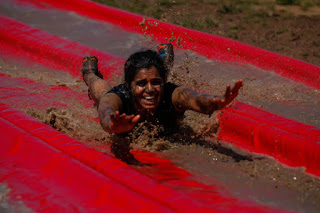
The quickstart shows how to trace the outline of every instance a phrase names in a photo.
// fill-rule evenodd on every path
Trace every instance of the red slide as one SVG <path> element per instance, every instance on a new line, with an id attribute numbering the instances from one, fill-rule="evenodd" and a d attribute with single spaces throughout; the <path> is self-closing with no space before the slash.
<path id="1" fill-rule="evenodd" d="M 195 212 L 282 212 L 278 210 L 235 198 L 219 189 L 188 179 L 189 173 L 175 182 L 177 186 L 201 189 L 196 193 L 184 193 L 175 188 L 158 182 L 135 170 L 118 160 L 87 147 L 81 143 L 63 134 L 0 102 L 0 137 L 1 141 L 0 158 L 0 180 L 12 189 L 10 195 L 13 200 L 22 200 L 26 206 L 38 212 Z M 239 102 L 219 115 L 220 131 L 217 138 L 251 151 L 268 154 L 281 162 L 291 166 L 304 166 L 309 173 L 320 176 L 320 129 L 290 120 Z M 36 61 L 44 65 L 68 72 L 79 78 L 80 62 L 83 55 L 95 55 L 101 58 L 100 68 L 108 79 L 123 64 L 123 60 L 109 54 L 58 37 L 0 15 L 0 51 L 10 57 Z M 319 82 L 319 67 L 244 45 L 228 40 L 161 22 L 161 28 L 171 30 L 186 42 L 182 44 L 184 48 L 192 48 L 209 57 L 221 56 L 223 60 L 247 60 L 258 66 L 272 68 L 276 72 L 318 88 Z M 60 1 L 42 0 L 49 3 L 86 14 L 87 8 L 93 7 L 95 12 L 86 15 L 112 22 L 144 33 L 136 22 L 142 21 L 140 16 L 100 5 L 95 3 L 83 0 L 60 3 Z M 160 39 L 166 35 L 156 27 L 153 31 L 147 31 Z M 46 98 L 32 94 L 35 106 L 40 102 L 46 103 Z M 18 90 L 2 86 L 1 90 L 19 94 Z M 107 11 L 116 18 L 113 21 L 101 15 Z M 10 76 L 0 75 L 0 81 L 10 81 Z M 174 171 L 188 173 L 168 163 Z M 258 60 L 260 54 L 266 54 L 267 60 Z M 0 99 L 11 98 L 7 93 L 2 93 Z M 273 59 L 283 61 L 274 67 Z M 298 71 L 303 67 L 305 75 L 300 75 Z M 149 21 L 145 20 L 143 24 L 152 27 Z M 27 97 L 31 94 L 20 92 Z M 293 73 L 292 62 L 295 66 Z"/>
<path id="2" fill-rule="evenodd" d="M 242 103 L 238 103 L 220 115 L 220 132 L 218 136 L 221 140 L 232 143 L 243 148 L 260 153 L 268 154 L 281 162 L 291 166 L 302 166 L 306 167 L 306 171 L 315 175 L 320 175 L 319 143 L 320 131 L 318 128 L 287 119 L 264 111 L 254 107 Z M 39 30 L 8 18 L 0 16 L 1 21 L 0 28 L 0 38 L 2 38 L 0 45 L 12 54 L 34 60 L 45 65 L 62 69 L 70 73 L 75 76 L 79 76 L 80 64 L 82 56 L 86 54 L 93 54 L 102 59 L 101 69 L 106 78 L 114 71 L 119 64 L 123 63 L 123 59 L 115 58 L 117 57 L 105 53 L 58 37 Z M 305 157 L 296 158 L 296 152 Z M 66 63 L 73 60 L 74 64 Z M 117 64 L 111 64 L 116 60 Z M 40 58 L 38 61 L 39 56 L 46 56 Z"/>
<path id="3" fill-rule="evenodd" d="M 43 0 L 35 2 L 45 8 L 45 5 L 40 2 L 46 3 L 65 10 L 70 10 L 94 19 L 106 21 L 123 27 L 128 30 L 148 35 L 162 42 L 166 42 L 170 38 L 174 40 L 176 46 L 186 49 L 190 49 L 200 54 L 210 58 L 246 63 L 249 63 L 266 70 L 271 70 L 282 76 L 287 77 L 296 81 L 304 83 L 315 88 L 320 89 L 320 67 L 298 60 L 294 59 L 251 46 L 235 41 L 218 36 L 193 30 L 164 22 L 154 19 L 131 13 L 103 5 L 87 0 L 69 0 L 65 2 L 58 0 Z"/>
<path id="4" fill-rule="evenodd" d="M 37 212 L 183 212 L 231 212 L 235 210 L 245 212 L 282 212 L 273 208 L 260 206 L 249 201 L 241 200 L 233 197 L 224 190 L 221 186 L 207 185 L 192 180 L 192 175 L 185 171 L 174 166 L 170 161 L 154 157 L 153 155 L 140 153 L 138 157 L 143 158 L 143 162 L 154 164 L 145 172 L 149 177 L 143 174 L 143 169 L 137 171 L 122 162 L 103 153 L 97 151 L 57 131 L 45 124 L 41 123 L 26 115 L 0 102 L 0 136 L 1 140 L 0 159 L 0 180 L 10 188 L 10 199 L 15 200 L 22 200 L 23 204 Z M 48 91 L 57 92 L 54 87 L 49 88 L 45 85 L 24 79 L 13 79 L 5 75 L 0 75 L 1 90 L 0 101 L 9 98 L 8 90 L 16 96 L 15 104 L 28 104 L 36 108 L 43 107 L 45 103 L 51 106 L 64 105 L 56 102 L 50 102 L 49 94 L 33 94 L 16 87 L 5 86 L 4 81 L 11 85 L 17 84 L 24 88 L 33 87 L 41 88 Z M 66 93 L 67 98 L 72 92 L 75 97 L 83 98 L 67 88 L 59 93 Z"/>

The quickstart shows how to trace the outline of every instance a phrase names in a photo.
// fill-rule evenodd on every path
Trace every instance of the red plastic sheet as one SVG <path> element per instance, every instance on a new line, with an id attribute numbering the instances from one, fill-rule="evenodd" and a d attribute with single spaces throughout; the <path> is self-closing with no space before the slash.
<path id="1" fill-rule="evenodd" d="M 210 58 L 217 58 L 223 60 L 250 63 L 263 69 L 267 70 L 271 70 L 281 75 L 299 82 L 302 82 L 315 88 L 320 89 L 320 67 L 298 60 L 277 54 L 251 46 L 225 38 L 185 28 L 150 18 L 117 9 L 103 5 L 87 0 L 70 0 L 66 2 L 58 0 L 41 0 L 41 1 L 66 10 L 71 10 L 80 14 L 88 17 L 113 23 L 122 26 L 128 30 L 144 34 L 150 35 L 162 42 L 166 42 L 170 38 L 175 41 L 175 45 L 183 48 L 192 50 Z"/>
<path id="2" fill-rule="evenodd" d="M 182 188 L 199 189 L 181 193 L 167 186 L 160 184 L 136 171 L 120 161 L 87 147 L 81 143 L 59 132 L 44 124 L 38 122 L 20 112 L 0 103 L 0 137 L 1 141 L 0 160 L 1 167 L 0 180 L 8 185 L 11 190 L 10 195 L 12 199 L 21 200 L 29 207 L 38 212 L 235 212 L 282 212 L 273 208 L 259 206 L 247 201 L 239 200 L 221 192 L 221 188 L 210 187 L 192 180 L 185 179 L 186 175 L 177 170 L 181 177 L 175 180 L 170 178 L 171 185 L 175 184 Z M 175 168 L 164 160 L 159 160 L 153 164 L 163 164 L 168 167 Z M 162 180 L 167 179 L 162 176 Z"/>
<path id="3" fill-rule="evenodd" d="M 221 129 L 218 138 L 235 144 L 246 149 L 270 155 L 282 162 L 288 165 L 295 166 L 304 166 L 308 172 L 319 176 L 320 161 L 317 156 L 319 152 L 319 139 L 320 131 L 318 128 L 305 125 L 264 111 L 245 104 L 238 104 L 220 117 L 220 125 Z M 0 16 L 0 38 L 2 38 L 0 45 L 5 50 L 10 52 L 13 56 L 39 59 L 39 63 L 61 67 L 65 70 L 75 75 L 79 76 L 80 64 L 82 56 L 74 54 L 80 50 L 87 51 L 101 57 L 101 65 L 106 59 L 104 66 L 108 66 L 114 60 L 119 61 L 123 60 L 110 55 L 76 43 L 62 39 L 16 21 Z M 53 51 L 64 53 L 64 58 L 60 60 L 60 56 L 52 52 Z M 64 66 L 66 61 L 70 62 L 74 61 L 73 66 Z M 106 73 L 103 67 L 101 72 L 110 74 L 113 68 L 109 68 Z M 297 152 L 305 156 L 302 158 L 296 158 Z M 68 46 L 59 45 L 58 41 L 64 44 L 73 44 Z M 42 44 L 39 46 L 34 44 L 35 41 Z M 281 143 L 281 152 L 277 147 Z M 13 37 L 19 40 L 12 40 Z M 269 131 L 264 131 L 266 127 Z M 313 154 L 308 154 L 311 150 Z M 62 46 L 58 49 L 57 45 Z M 255 134 L 255 140 L 252 139 Z M 275 148 L 276 152 L 269 150 L 274 150 Z"/>
<path id="4" fill-rule="evenodd" d="M 232 143 L 243 148 L 254 152 L 267 154 L 273 157 L 279 161 L 287 165 L 297 167 L 301 166 L 306 168 L 306 171 L 315 175 L 320 176 L 320 129 L 312 126 L 307 125 L 278 116 L 261 110 L 243 103 L 238 102 L 232 107 L 227 110 L 222 112 L 219 117 L 220 131 L 218 135 L 218 139 Z"/>
<path id="5" fill-rule="evenodd" d="M 93 106 L 93 101 L 89 101 L 86 93 L 77 92 L 65 86 L 49 86 L 45 84 L 33 81 L 29 79 L 25 78 L 12 78 L 7 75 L 0 73 L 0 101 L 8 105 L 13 106 L 20 109 L 23 108 L 27 109 L 28 108 L 41 110 L 50 108 L 54 107 L 61 108 L 65 108 L 72 107 L 67 103 L 71 102 L 76 103 L 86 108 L 89 108 Z"/>
<path id="6" fill-rule="evenodd" d="M 6 182 L 11 189 L 10 196 L 14 199 L 23 200 L 24 204 L 38 212 L 104 212 L 109 211 L 113 212 L 146 211 L 169 212 L 173 210 L 170 207 L 166 206 L 138 193 L 124 185 L 115 181 L 110 177 L 103 175 L 99 172 L 76 160 L 64 151 L 68 150 L 74 154 L 72 155 L 81 154 L 89 155 L 93 152 L 76 141 L 57 132 L 45 125 L 34 121 L 21 113 L 11 109 L 1 104 L 0 109 L 1 148 L 0 152 L 1 158 L 1 182 Z M 100 158 L 110 170 L 114 170 L 127 167 L 119 162 L 109 158 Z M 50 145 L 55 143 L 55 147 Z"/>
<path id="7" fill-rule="evenodd" d="M 82 58 L 86 55 L 94 55 L 100 58 L 99 66 L 105 76 L 108 78 L 110 74 L 118 71 L 120 66 L 122 67 L 124 60 L 103 52 L 80 44 L 72 41 L 67 40 L 40 30 L 9 18 L 0 15 L 0 48 L 1 46 L 0 54 L 4 57 L 11 57 L 25 59 L 39 63 L 49 67 L 69 72 L 71 75 L 79 77 L 82 64 Z"/>

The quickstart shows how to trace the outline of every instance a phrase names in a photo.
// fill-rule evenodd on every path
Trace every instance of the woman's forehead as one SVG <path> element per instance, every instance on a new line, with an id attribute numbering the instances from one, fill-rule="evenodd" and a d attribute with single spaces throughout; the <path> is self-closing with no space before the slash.
<path id="1" fill-rule="evenodd" d="M 149 78 L 161 78 L 160 74 L 156 67 L 152 66 L 151 68 L 147 69 L 148 68 L 143 68 L 138 71 L 134 78 L 134 80 Z"/>

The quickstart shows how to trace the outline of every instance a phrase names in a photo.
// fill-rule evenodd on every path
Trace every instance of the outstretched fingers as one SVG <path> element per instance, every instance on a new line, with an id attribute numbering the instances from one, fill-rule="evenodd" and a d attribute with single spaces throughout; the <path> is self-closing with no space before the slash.
<path id="1" fill-rule="evenodd" d="M 229 99 L 231 100 L 228 102 L 230 102 L 236 97 L 237 97 L 238 94 L 240 89 L 243 85 L 243 84 L 242 80 L 237 80 L 233 87 L 232 88 L 231 90 L 229 85 L 228 87 L 227 85 L 227 89 L 225 97 L 227 101 Z"/>
<path id="2" fill-rule="evenodd" d="M 123 119 L 124 122 L 127 123 L 135 125 L 135 123 L 137 123 L 139 121 L 140 117 L 140 115 L 131 115 L 129 116 L 124 116 Z"/>
<path id="3" fill-rule="evenodd" d="M 232 86 L 232 90 L 229 84 L 228 87 L 227 85 L 225 96 L 224 95 L 225 99 L 225 100 L 229 100 L 231 97 L 232 101 L 238 94 L 240 89 L 243 85 L 243 81 L 241 80 L 237 80 L 233 87 Z"/>
<path id="4" fill-rule="evenodd" d="M 228 99 L 230 97 L 231 93 L 231 88 L 229 84 L 226 89 L 225 96 L 224 95 L 225 99 Z"/>
<path id="5" fill-rule="evenodd" d="M 120 115 L 119 111 L 114 112 L 116 113 L 110 113 L 110 118 L 111 124 L 116 123 L 119 119 L 119 113 Z"/>
<path id="6" fill-rule="evenodd" d="M 218 105 L 219 110 L 220 109 L 224 107 L 233 101 L 238 95 L 240 89 L 243 85 L 243 81 L 241 80 L 237 80 L 233 87 L 231 89 L 230 85 L 227 86 L 225 94 L 223 98 L 219 100 L 218 98 L 214 98 L 215 103 L 219 104 Z"/>
<path id="7" fill-rule="evenodd" d="M 139 121 L 141 116 L 139 115 L 137 115 L 133 117 L 131 121 L 131 122 L 135 124 Z"/>
<path id="8" fill-rule="evenodd" d="M 239 90 L 243 85 L 243 81 L 241 80 L 237 80 L 231 91 L 233 95 L 234 94 L 238 94 Z"/>
<path id="9" fill-rule="evenodd" d="M 140 115 L 130 115 L 128 116 L 124 113 L 120 115 L 119 111 L 114 112 L 116 113 L 110 113 L 110 127 L 113 133 L 120 133 L 130 131 L 140 119 Z"/>

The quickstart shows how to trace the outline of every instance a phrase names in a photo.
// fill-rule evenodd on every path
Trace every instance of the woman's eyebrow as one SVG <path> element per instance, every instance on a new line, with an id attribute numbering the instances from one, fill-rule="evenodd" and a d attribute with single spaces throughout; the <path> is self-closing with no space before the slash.
<path id="1" fill-rule="evenodd" d="M 141 83 L 146 81 L 146 79 L 140 79 L 134 82 L 138 83 Z"/>
<path id="2" fill-rule="evenodd" d="M 162 80 L 162 78 L 160 77 L 156 77 L 152 79 L 151 80 L 163 81 Z"/>
<path id="3" fill-rule="evenodd" d="M 150 81 L 152 82 L 162 82 L 164 81 L 160 78 L 155 78 Z"/>

